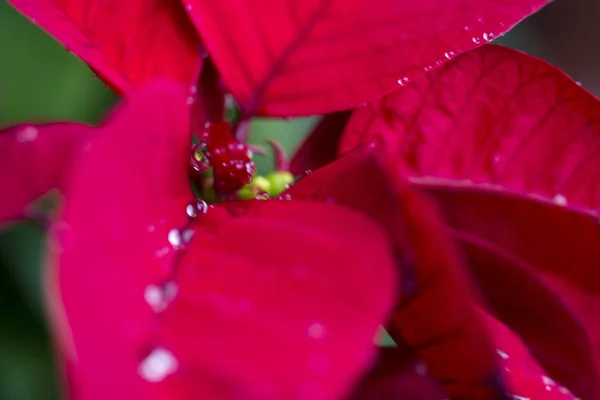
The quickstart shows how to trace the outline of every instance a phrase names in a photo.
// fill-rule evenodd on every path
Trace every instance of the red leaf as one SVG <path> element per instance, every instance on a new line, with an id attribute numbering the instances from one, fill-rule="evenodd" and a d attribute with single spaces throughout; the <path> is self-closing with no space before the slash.
<path id="1" fill-rule="evenodd" d="M 60 298 L 54 298 L 54 323 L 70 368 L 73 396 L 79 399 L 112 399 L 235 398 L 254 399 L 293 398 L 330 399 L 344 394 L 370 360 L 376 328 L 391 310 L 396 280 L 388 239 L 377 225 L 360 214 L 332 205 L 311 202 L 257 201 L 212 208 L 190 219 L 187 204 L 193 198 L 187 179 L 190 139 L 189 119 L 184 90 L 159 85 L 136 94 L 96 134 L 89 152 L 81 155 L 66 196 L 63 215 L 53 230 L 51 252 L 57 267 Z"/>
<path id="2" fill-rule="evenodd" d="M 398 348 L 385 348 L 381 349 L 379 358 L 373 368 L 357 388 L 351 400 L 366 399 L 397 399 L 434 400 L 446 397 L 437 386 L 436 382 L 432 380 L 425 365 L 417 360 L 408 348 L 402 346 Z M 518 337 L 497 320 L 479 309 L 479 316 L 486 324 L 493 335 L 494 343 L 498 346 L 497 355 L 498 362 L 502 365 L 502 373 L 507 383 L 507 396 L 512 399 L 525 398 L 536 400 L 546 399 L 567 400 L 576 399 L 567 389 L 557 384 L 548 377 L 544 371 L 530 355 L 527 349 Z"/>
<path id="3" fill-rule="evenodd" d="M 295 152 L 290 164 L 290 171 L 295 174 L 302 174 L 309 170 L 315 170 L 324 166 L 334 161 L 337 157 L 337 153 L 339 142 L 345 127 L 350 117 L 350 112 L 341 112 L 324 116 L 322 120 L 318 123 L 300 146 Z"/>
<path id="4" fill-rule="evenodd" d="M 69 0 L 9 0 L 16 8 L 49 33 L 65 46 L 67 50 L 73 52 L 87 63 L 106 82 L 119 92 L 127 92 L 132 88 L 157 77 L 168 78 L 190 86 L 197 80 L 202 60 L 199 48 L 199 40 L 180 3 L 176 0 L 95 0 L 91 1 Z"/>
<path id="5" fill-rule="evenodd" d="M 290 0 L 274 2 L 266 0 L 250 2 L 239 0 L 222 0 L 216 1 L 184 0 L 187 9 L 223 76 L 225 82 L 247 113 L 278 116 L 319 114 L 349 108 L 387 93 L 460 53 L 474 48 L 505 32 L 516 23 L 550 1 L 546 0 L 453 0 L 431 0 L 416 2 L 389 0 L 366 1 L 316 0 L 297 2 Z"/>
<path id="6" fill-rule="evenodd" d="M 432 376 L 440 382 L 447 393 L 456 397 L 486 399 L 502 398 L 502 390 L 496 376 L 496 364 L 495 349 L 474 307 L 470 286 L 463 272 L 461 263 L 437 214 L 428 201 L 402 183 L 391 165 L 385 167 L 376 146 L 372 145 L 353 152 L 334 163 L 303 178 L 286 193 L 294 199 L 308 198 L 329 201 L 363 211 L 384 226 L 396 248 L 399 263 L 402 268 L 403 296 L 391 320 L 390 333 L 418 350 L 431 369 Z M 458 350 L 462 356 L 455 357 Z"/>
<path id="7" fill-rule="evenodd" d="M 533 354 L 554 379 L 562 383 L 581 398 L 596 398 L 600 392 L 600 381 L 596 363 L 600 363 L 600 326 L 588 311 L 582 314 L 574 314 L 585 324 L 581 326 L 569 314 L 573 309 L 560 303 L 576 294 L 575 305 L 589 305 L 592 298 L 597 305 L 600 294 L 600 275 L 597 267 L 600 263 L 600 236 L 595 215 L 584 214 L 537 199 L 530 199 L 497 190 L 484 189 L 473 186 L 422 180 L 419 184 L 436 198 L 451 226 L 461 241 L 468 241 L 467 250 L 474 269 L 492 305 L 509 308 L 500 312 L 504 322 L 524 338 Z M 541 280 L 546 278 L 539 274 L 557 277 L 552 285 L 564 300 L 553 299 L 552 291 L 548 294 Z M 518 297 L 512 300 L 513 306 L 508 303 L 511 293 L 519 293 Z M 518 272 L 520 278 L 510 275 Z M 567 293 L 564 288 L 573 286 Z"/>
<path id="8" fill-rule="evenodd" d="M 70 388 L 74 398 L 83 399 L 112 398 L 116 400 L 122 399 L 145 398 L 143 382 L 136 371 L 143 350 L 139 344 L 155 318 L 144 299 L 144 291 L 148 281 L 160 274 L 176 255 L 168 250 L 167 232 L 174 226 L 182 226 L 186 221 L 185 206 L 192 196 L 187 179 L 190 143 L 189 110 L 185 103 L 184 89 L 161 85 L 138 92 L 98 130 L 86 152 L 79 154 L 66 190 L 62 216 L 53 226 L 50 245 L 50 262 L 58 268 L 49 282 L 53 319 L 60 346 L 70 366 L 70 381 L 77 385 Z"/>
<path id="9" fill-rule="evenodd" d="M 527 348 L 518 337 L 499 321 L 482 311 L 480 314 L 493 334 L 494 341 L 498 347 L 498 359 L 503 367 L 502 372 L 508 387 L 507 395 L 512 399 L 553 400 L 576 400 L 575 396 L 566 388 L 557 384 L 545 374 L 545 372 L 530 355 Z"/>
<path id="10" fill-rule="evenodd" d="M 552 66 L 518 52 L 497 46 L 487 46 L 466 55 L 404 89 L 386 97 L 372 107 L 360 109 L 353 115 L 343 139 L 342 152 L 368 140 L 383 139 L 397 156 L 404 169 L 413 176 L 412 181 L 435 196 L 458 240 L 466 241 L 466 253 L 487 297 L 505 322 L 523 337 L 533 354 L 552 376 L 584 398 L 597 398 L 599 384 L 597 368 L 590 358 L 593 352 L 599 361 L 600 329 L 581 304 L 592 304 L 600 294 L 600 275 L 596 272 L 600 259 L 597 214 L 589 209 L 599 210 L 597 182 L 600 165 L 596 153 L 600 147 L 600 127 L 597 123 L 600 107 L 598 100 Z M 557 275 L 559 283 L 576 287 L 576 315 L 584 324 L 585 334 L 570 314 L 574 309 L 561 304 L 568 297 L 560 286 L 551 285 L 563 298 L 559 300 L 540 282 L 550 274 Z M 523 293 L 512 307 L 506 297 L 518 283 Z M 515 271 L 524 276 L 518 279 L 507 279 Z M 538 305 L 532 308 L 524 308 L 520 302 Z"/>
<path id="11" fill-rule="evenodd" d="M 600 102 L 557 69 L 544 62 L 507 48 L 490 45 L 464 55 L 436 71 L 417 80 L 408 87 L 384 98 L 371 107 L 364 107 L 354 113 L 342 141 L 342 153 L 376 137 L 385 137 L 400 159 L 404 161 L 410 175 L 470 180 L 476 183 L 490 183 L 527 193 L 536 194 L 588 208 L 600 209 L 600 187 L 596 184 L 600 167 Z"/>
<path id="12" fill-rule="evenodd" d="M 588 334 L 588 330 L 573 313 L 571 307 L 565 303 L 564 293 L 555 291 L 543 283 L 538 274 L 529 267 L 526 263 L 483 239 L 456 232 L 455 238 L 461 242 L 473 274 L 480 286 L 487 303 L 491 305 L 498 319 L 518 335 L 527 346 L 532 355 L 549 373 L 555 379 L 575 392 L 593 397 L 597 390 L 597 374 L 593 356 L 593 349 Z"/>
<path id="13" fill-rule="evenodd" d="M 62 188 L 63 179 L 70 165 L 75 151 L 82 140 L 87 139 L 90 129 L 84 125 L 65 123 L 56 123 L 43 125 L 18 125 L 0 131 L 0 179 L 3 194 L 0 199 L 0 222 L 16 220 L 26 216 L 28 206 L 42 195 L 55 188 Z"/>
<path id="14" fill-rule="evenodd" d="M 199 79 L 198 86 L 192 91 L 198 91 L 198 93 L 192 107 L 192 125 L 194 130 L 198 131 L 202 130 L 207 122 L 218 122 L 223 120 L 225 111 L 225 92 L 220 77 L 216 68 L 211 60 L 208 57 L 204 62 L 202 70 Z"/>
<path id="15" fill-rule="evenodd" d="M 177 277 L 181 293 L 165 313 L 162 334 L 165 343 L 179 358 L 183 373 L 190 373 L 188 384 L 193 389 L 222 379 L 219 390 L 224 398 L 309 398 L 322 399 L 337 398 L 349 389 L 349 385 L 366 366 L 373 347 L 372 342 L 377 326 L 383 322 L 392 304 L 395 283 L 394 268 L 386 238 L 376 225 L 360 215 L 336 206 L 319 203 L 274 201 L 266 202 L 254 201 L 230 206 L 229 213 L 211 211 L 194 226 L 195 234 L 189 250 L 183 255 Z"/>

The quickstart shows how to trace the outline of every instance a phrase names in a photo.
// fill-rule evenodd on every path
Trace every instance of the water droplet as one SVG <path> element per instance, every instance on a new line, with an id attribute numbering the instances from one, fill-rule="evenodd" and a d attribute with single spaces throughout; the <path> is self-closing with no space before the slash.
<path id="1" fill-rule="evenodd" d="M 192 6 L 191 4 L 187 4 L 186 7 L 187 10 L 190 11 L 192 10 Z"/>
<path id="2" fill-rule="evenodd" d="M 168 236 L 168 240 L 171 245 L 176 248 L 180 247 L 182 245 L 182 241 L 181 232 L 179 229 L 175 228 L 169 231 Z"/>
<path id="3" fill-rule="evenodd" d="M 455 53 L 451 51 L 449 52 L 447 52 L 443 55 L 446 57 L 444 58 L 451 59 L 455 56 Z"/>
<path id="4" fill-rule="evenodd" d="M 427 374 L 427 366 L 422 362 L 418 362 L 415 366 L 415 372 L 419 375 L 423 376 Z"/>
<path id="5" fill-rule="evenodd" d="M 481 39 L 478 37 L 473 37 L 472 40 L 475 44 L 479 44 L 481 43 Z"/>
<path id="6" fill-rule="evenodd" d="M 153 225 L 149 225 L 146 230 L 147 230 L 147 232 L 151 233 L 156 231 L 156 227 Z"/>
<path id="7" fill-rule="evenodd" d="M 402 77 L 402 78 L 397 80 L 398 84 L 400 84 L 402 86 L 406 85 L 409 81 L 408 77 Z"/>
<path id="8" fill-rule="evenodd" d="M 194 204 L 188 204 L 186 207 L 186 213 L 189 217 L 193 218 L 197 216 L 197 212 L 196 208 Z"/>
<path id="9" fill-rule="evenodd" d="M 466 25 L 462 27 L 462 31 L 464 32 L 468 32 L 471 28 L 467 25 Z"/>
<path id="10" fill-rule="evenodd" d="M 183 244 L 188 244 L 192 239 L 194 235 L 194 231 L 191 229 L 186 229 L 181 233 L 181 237 Z"/>
<path id="11" fill-rule="evenodd" d="M 150 382 L 159 382 L 165 379 L 169 375 L 175 372 L 178 367 L 178 362 L 172 353 L 165 349 L 160 347 L 153 350 L 138 366 L 138 372 L 141 377 Z"/>
<path id="12" fill-rule="evenodd" d="M 542 380 L 545 385 L 555 385 L 555 382 L 550 378 L 546 376 L 542 376 Z"/>
<path id="13" fill-rule="evenodd" d="M 208 170 L 211 166 L 211 162 L 208 153 L 208 149 L 206 143 L 202 143 L 192 147 L 191 165 L 195 170 L 201 172 Z M 216 151 L 220 149 L 215 149 L 215 155 L 222 154 Z"/>
<path id="14" fill-rule="evenodd" d="M 165 246 L 155 252 L 156 257 L 161 258 L 165 256 L 169 253 L 170 249 L 169 248 Z"/>
<path id="15" fill-rule="evenodd" d="M 286 193 L 279 196 L 280 201 L 281 200 L 288 201 L 291 201 L 292 200 L 292 196 L 289 194 Z"/>
<path id="16" fill-rule="evenodd" d="M 576 83 L 578 86 L 582 86 L 582 82 L 580 81 L 576 81 Z"/>
<path id="17" fill-rule="evenodd" d="M 326 333 L 326 329 L 324 325 L 322 323 L 316 322 L 314 323 L 313 323 L 308 327 L 307 332 L 309 337 L 315 340 L 321 340 L 325 337 Z"/>
<path id="18" fill-rule="evenodd" d="M 427 73 L 428 72 L 434 69 L 435 68 L 431 65 L 428 65 L 424 67 L 424 69 Z"/>
<path id="19" fill-rule="evenodd" d="M 190 93 L 195 94 L 197 93 L 198 89 L 196 85 L 192 85 L 191 87 L 190 85 Z"/>
<path id="20" fill-rule="evenodd" d="M 193 104 L 195 100 L 194 97 L 195 96 L 188 96 L 186 100 L 186 103 L 189 105 Z"/>
<path id="21" fill-rule="evenodd" d="M 147 286 L 144 292 L 144 298 L 153 311 L 158 313 L 164 311 L 167 307 L 173 300 L 177 294 L 178 290 L 177 284 L 173 282 L 168 282 L 167 284 L 161 285 L 156 285 L 152 284 Z"/>
<path id="22" fill-rule="evenodd" d="M 17 141 L 22 143 L 25 142 L 29 142 L 33 141 L 37 138 L 38 134 L 38 129 L 32 126 L 27 126 L 19 131 L 16 135 L 16 137 Z"/>
<path id="23" fill-rule="evenodd" d="M 257 194 L 255 198 L 258 200 L 269 200 L 270 198 L 269 194 L 265 192 L 264 192 Z"/>
<path id="24" fill-rule="evenodd" d="M 207 203 L 203 200 L 199 199 L 196 199 L 188 204 L 186 207 L 186 213 L 190 218 L 194 218 L 198 216 L 197 215 L 206 213 L 208 209 Z"/>
<path id="25" fill-rule="evenodd" d="M 560 206 L 566 206 L 567 204 L 567 200 L 564 195 L 558 194 L 554 196 L 554 197 L 552 200 L 554 203 Z"/>
<path id="26" fill-rule="evenodd" d="M 483 38 L 485 41 L 489 41 L 490 40 L 488 34 L 489 33 L 483 33 Z"/>
<path id="27" fill-rule="evenodd" d="M 497 349 L 497 353 L 501 358 L 506 360 L 507 359 L 509 358 L 508 354 L 501 350 L 502 349 Z"/>

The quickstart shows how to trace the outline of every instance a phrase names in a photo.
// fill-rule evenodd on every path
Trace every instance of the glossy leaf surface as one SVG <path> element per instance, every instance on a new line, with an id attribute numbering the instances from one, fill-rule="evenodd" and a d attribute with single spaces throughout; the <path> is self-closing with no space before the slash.
<path id="1" fill-rule="evenodd" d="M 286 116 L 320 114 L 350 108 L 376 98 L 406 84 L 415 77 L 433 69 L 464 51 L 470 50 L 509 30 L 513 25 L 550 1 L 544 0 L 426 0 L 417 2 L 402 0 L 349 1 L 335 0 L 314 0 L 298 2 L 291 0 L 272 1 L 216 0 L 210 1 L 184 0 L 188 12 L 199 31 L 225 82 L 247 114 Z"/>

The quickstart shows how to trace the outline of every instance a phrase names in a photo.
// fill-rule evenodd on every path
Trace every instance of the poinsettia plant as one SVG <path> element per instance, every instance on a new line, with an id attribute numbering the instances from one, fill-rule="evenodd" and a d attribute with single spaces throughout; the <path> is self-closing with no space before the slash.
<path id="1" fill-rule="evenodd" d="M 292 2 L 190 1 L 100 1 L 12 0 L 13 4 L 86 61 L 104 81 L 126 98 L 104 123 L 96 128 L 73 123 L 25 124 L 7 128 L 0 136 L 0 173 L 8 194 L 0 201 L 0 220 L 7 222 L 34 215 L 31 205 L 53 187 L 62 191 L 61 206 L 50 222 L 46 265 L 48 307 L 69 398 L 352 399 L 395 398 L 452 399 L 591 399 L 599 397 L 600 323 L 593 313 L 600 290 L 596 183 L 600 101 L 547 63 L 506 48 L 485 44 L 543 5 L 547 1 L 336 1 Z M 256 176 L 251 154 L 262 150 L 245 145 L 248 119 L 258 116 L 299 116 L 329 112 L 289 163 L 275 142 L 277 170 L 267 176 Z M 380 350 L 372 339 L 381 324 L 389 331 L 397 346 Z M 225 123 L 226 100 L 232 94 L 240 113 Z"/>

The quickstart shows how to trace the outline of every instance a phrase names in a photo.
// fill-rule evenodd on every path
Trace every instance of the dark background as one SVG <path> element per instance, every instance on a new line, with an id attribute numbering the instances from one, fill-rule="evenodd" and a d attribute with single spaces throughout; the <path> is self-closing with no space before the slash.
<path id="1" fill-rule="evenodd" d="M 13 10 L 4 0 L 0 0 L 0 127 L 23 121 L 69 120 L 96 123 L 117 100 L 116 96 L 99 81 L 82 62 L 34 25 Z M 41 295 L 41 270 L 44 232 L 32 225 L 22 224 L 0 232 L 0 400 L 50 400 L 58 398 L 56 381 Z M 600 2 L 596 0 L 558 0 L 541 12 L 529 19 L 499 41 L 545 59 L 561 68 L 594 93 L 600 92 Z M 258 121 L 253 124 L 252 141 L 262 145 L 265 136 L 274 137 L 291 150 L 315 120 L 307 118 L 293 121 Z M 269 170 L 271 163 L 270 158 L 257 160 L 259 172 Z M 7 197 L 11 193 L 0 193 Z"/>

